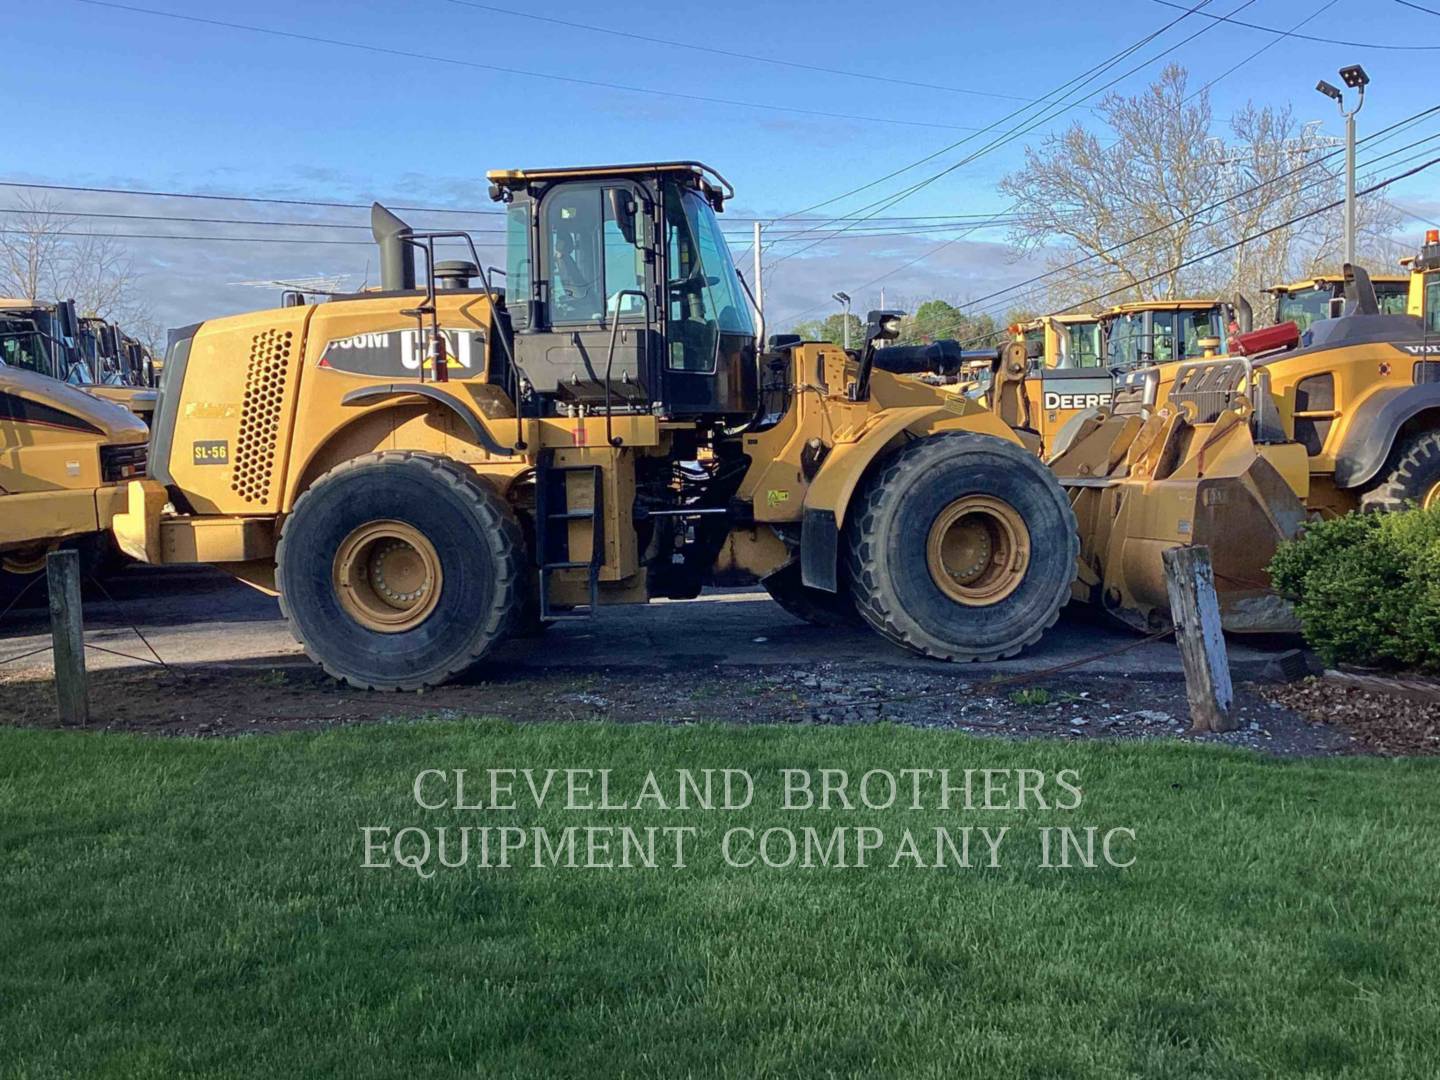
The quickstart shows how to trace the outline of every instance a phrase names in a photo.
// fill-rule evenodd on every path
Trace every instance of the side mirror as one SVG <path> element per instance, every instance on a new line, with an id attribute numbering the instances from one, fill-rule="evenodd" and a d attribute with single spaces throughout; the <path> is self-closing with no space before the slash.
<path id="1" fill-rule="evenodd" d="M 610 216 L 616 223 L 625 241 L 633 246 L 636 242 L 636 203 L 631 194 L 623 188 L 606 188 L 606 196 Z"/>
<path id="2" fill-rule="evenodd" d="M 74 299 L 68 299 L 60 302 L 57 306 L 58 319 L 62 337 L 74 341 L 78 336 L 78 318 Z"/>

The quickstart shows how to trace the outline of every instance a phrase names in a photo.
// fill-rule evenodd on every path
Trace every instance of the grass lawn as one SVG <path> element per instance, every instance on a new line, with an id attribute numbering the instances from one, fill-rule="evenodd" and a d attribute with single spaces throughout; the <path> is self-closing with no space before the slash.
<path id="1" fill-rule="evenodd" d="M 1180 744 L 1005 742 L 900 728 L 528 726 L 446 721 L 205 742 L 0 729 L 0 1076 L 833 1076 L 1433 1076 L 1440 1072 L 1440 761 L 1278 760 Z M 362 826 L 698 825 L 684 869 L 454 868 L 426 880 L 403 868 L 363 870 Z M 745 767 L 757 780 L 752 807 L 732 812 L 638 810 L 579 813 L 551 803 L 510 812 L 423 811 L 411 794 L 420 769 L 612 767 L 612 789 L 633 798 L 647 769 Z M 778 808 L 780 768 L 1076 769 L 1085 793 L 1079 809 L 786 812 Z M 928 836 L 935 826 L 1011 826 L 1000 868 L 892 869 L 887 846 L 867 869 L 726 867 L 718 848 L 729 828 L 876 826 Z M 1051 825 L 1135 828 L 1133 867 L 1040 868 L 1037 829 Z"/>

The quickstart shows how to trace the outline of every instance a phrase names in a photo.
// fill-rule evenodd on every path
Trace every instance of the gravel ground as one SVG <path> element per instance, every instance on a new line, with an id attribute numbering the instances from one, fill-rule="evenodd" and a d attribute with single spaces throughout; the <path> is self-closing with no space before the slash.
<path id="1" fill-rule="evenodd" d="M 801 723 L 836 725 L 888 722 L 1002 737 L 1119 738 L 1178 738 L 1252 748 L 1282 755 L 1345 754 L 1367 749 L 1342 728 L 1311 721 L 1246 684 L 1237 690 L 1241 729 L 1222 735 L 1189 734 L 1183 681 L 1172 676 L 1078 674 L 1025 681 L 964 678 L 940 669 L 933 674 L 885 665 L 813 663 L 793 666 L 697 665 L 656 670 L 554 669 L 508 676 L 501 672 L 421 693 L 383 694 L 356 692 L 309 665 L 206 665 L 193 668 L 104 670 L 92 674 L 92 729 L 165 735 L 222 736 L 428 716 L 486 715 L 522 721 Z M 50 680 L 17 674 L 0 680 L 5 722 L 25 726 L 53 725 L 53 688 Z"/>

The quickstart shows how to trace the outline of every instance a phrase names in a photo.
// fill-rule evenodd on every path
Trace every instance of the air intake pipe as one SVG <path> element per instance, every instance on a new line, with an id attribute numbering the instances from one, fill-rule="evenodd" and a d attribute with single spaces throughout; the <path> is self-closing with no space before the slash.
<path id="1" fill-rule="evenodd" d="M 406 291 L 416 289 L 414 248 L 406 241 L 413 235 L 413 229 L 377 202 L 372 205 L 371 222 L 373 236 L 380 249 L 380 264 L 381 286 L 384 291 Z"/>
<path id="2" fill-rule="evenodd" d="M 947 339 L 924 345 L 892 346 L 876 351 L 873 363 L 876 368 L 898 374 L 926 374 L 949 375 L 956 374 L 967 360 L 982 359 L 993 359 L 992 352 L 973 352 L 962 350 L 958 341 Z"/>

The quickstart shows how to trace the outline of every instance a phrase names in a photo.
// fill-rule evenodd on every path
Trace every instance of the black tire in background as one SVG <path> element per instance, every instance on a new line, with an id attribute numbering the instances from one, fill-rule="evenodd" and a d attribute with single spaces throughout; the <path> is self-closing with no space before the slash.
<path id="1" fill-rule="evenodd" d="M 1412 505 L 1427 507 L 1440 506 L 1440 431 L 1429 431 L 1398 441 L 1377 484 L 1361 497 L 1362 510 L 1397 511 Z"/>
<path id="2" fill-rule="evenodd" d="M 910 442 L 881 462 L 852 502 L 845 528 L 846 571 L 857 609 L 870 625 L 889 640 L 930 657 L 954 661 L 992 660 L 1012 656 L 1039 639 L 1068 600 L 1077 569 L 1079 542 L 1075 518 L 1064 490 L 1042 463 L 1023 448 L 992 436 L 959 432 L 937 434 Z M 992 602 L 959 603 L 933 577 L 926 546 L 953 507 L 975 503 L 994 506 L 1022 527 L 1027 550 L 1023 564 Z"/>
<path id="3" fill-rule="evenodd" d="M 276 556 L 280 605 L 297 640 L 328 673 L 359 688 L 413 690 L 442 683 L 473 665 L 514 630 L 521 608 L 521 592 L 526 579 L 523 535 L 511 507 L 468 470 L 446 459 L 415 452 L 384 452 L 353 459 L 328 472 L 300 497 L 284 525 Z M 417 614 L 418 624 L 398 629 L 377 629 L 356 615 L 354 603 L 342 602 L 336 559 L 358 532 L 386 523 L 424 538 L 438 570 L 439 587 Z"/>

